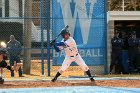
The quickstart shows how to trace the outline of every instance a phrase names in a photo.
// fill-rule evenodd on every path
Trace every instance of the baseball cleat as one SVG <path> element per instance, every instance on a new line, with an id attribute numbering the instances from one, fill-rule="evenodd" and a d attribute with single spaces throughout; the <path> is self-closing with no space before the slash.
<path id="1" fill-rule="evenodd" d="M 96 81 L 92 78 L 90 78 L 91 82 L 92 82 Z"/>
<path id="2" fill-rule="evenodd" d="M 112 75 L 112 72 L 108 73 L 111 75 Z"/>
<path id="3" fill-rule="evenodd" d="M 18 77 L 24 77 L 26 76 L 21 75 Z"/>
<path id="4" fill-rule="evenodd" d="M 96 85 L 96 83 L 94 79 L 92 78 L 90 78 L 91 82 L 95 87 Z"/>
<path id="5" fill-rule="evenodd" d="M 54 82 L 58 79 L 54 78 L 50 81 Z"/>

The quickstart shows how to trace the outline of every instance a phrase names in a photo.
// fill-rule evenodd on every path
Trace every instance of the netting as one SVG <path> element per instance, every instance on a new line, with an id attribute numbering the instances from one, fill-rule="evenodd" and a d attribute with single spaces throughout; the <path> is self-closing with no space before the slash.
<path id="1" fill-rule="evenodd" d="M 22 51 L 19 55 L 15 55 L 20 57 L 20 62 L 23 63 L 22 69 L 24 74 L 37 75 L 37 76 L 44 75 L 49 75 L 53 76 L 55 72 L 56 73 L 63 61 L 64 55 L 61 57 L 55 56 L 55 50 L 50 51 L 50 47 L 48 45 L 50 40 L 57 36 L 60 31 L 65 25 L 69 25 L 70 27 L 69 29 L 77 44 L 82 45 L 79 49 L 80 54 L 84 53 L 83 58 L 93 71 L 94 73 L 103 74 L 106 72 L 106 45 L 106 31 L 106 11 L 105 0 L 48 0 L 0 0 L 0 42 L 8 43 L 11 35 L 14 35 L 16 40 L 20 42 Z M 70 76 L 68 75 L 77 76 L 84 76 L 84 72 L 80 68 L 79 66 L 71 66 L 63 76 Z M 4 69 L 3 77 L 10 77 L 10 71 Z M 14 53 L 18 52 L 18 48 L 12 46 L 12 50 L 14 47 Z M 9 52 L 7 63 L 10 64 L 10 54 Z M 15 75 L 18 76 L 18 72 L 15 72 Z M 59 37 L 58 41 L 62 39 Z"/>

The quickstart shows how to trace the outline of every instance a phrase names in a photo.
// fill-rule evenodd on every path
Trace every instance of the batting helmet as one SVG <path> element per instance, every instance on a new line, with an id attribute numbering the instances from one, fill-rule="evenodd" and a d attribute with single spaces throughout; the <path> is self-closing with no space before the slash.
<path id="1" fill-rule="evenodd" d="M 69 31 L 65 29 L 61 31 L 61 36 L 64 37 L 64 35 L 68 34 L 69 35 L 70 35 Z"/>

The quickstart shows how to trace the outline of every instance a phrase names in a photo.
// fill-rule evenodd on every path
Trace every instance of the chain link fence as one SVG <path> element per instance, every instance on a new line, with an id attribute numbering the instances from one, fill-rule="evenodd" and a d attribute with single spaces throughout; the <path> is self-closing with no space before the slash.
<path id="1" fill-rule="evenodd" d="M 78 46 L 79 50 L 79 52 L 83 58 L 85 62 L 90 68 L 92 74 L 104 74 L 107 72 L 106 59 L 106 8 L 105 4 L 106 4 L 105 0 L 52 0 L 52 24 L 52 28 L 53 38 L 54 38 L 59 34 L 61 30 L 65 25 L 70 25 L 69 30 L 71 34 L 71 35 L 75 40 Z M 80 67 L 75 64 L 72 63 L 71 67 L 63 74 L 66 74 L 68 76 L 85 76 L 84 72 L 80 69 Z M 61 66 L 65 56 L 63 51 L 59 53 L 56 53 L 53 49 L 53 66 Z M 59 38 L 58 41 L 61 41 L 62 38 Z"/>
<path id="2" fill-rule="evenodd" d="M 54 10 L 57 9 L 60 11 L 57 5 L 52 4 L 56 1 L 54 0 L 0 0 L 0 42 L 3 42 L 7 44 L 7 43 L 10 39 L 10 35 L 14 35 L 16 39 L 16 40 L 20 42 L 22 47 L 22 51 L 20 55 L 20 59 L 23 64 L 22 69 L 23 69 L 23 73 L 35 76 L 46 75 L 54 76 L 60 67 L 60 65 L 53 65 L 52 61 L 54 60 L 53 51 L 49 50 L 47 45 L 49 44 L 48 39 L 52 40 L 52 36 L 54 38 L 58 33 L 58 31 L 56 33 L 55 30 L 60 30 L 64 27 L 64 24 L 59 24 L 60 21 L 63 21 L 63 19 L 70 20 L 74 20 L 79 18 L 73 18 L 75 19 L 69 18 L 65 18 L 58 17 L 58 18 L 53 16 L 54 14 L 58 15 L 62 15 L 58 12 Z M 86 2 L 83 0 L 80 2 L 84 2 L 82 6 L 77 6 L 74 8 L 77 8 L 84 16 L 87 12 L 87 15 L 90 17 L 86 19 L 82 18 L 80 18 L 84 20 L 95 19 L 94 21 L 98 24 L 103 26 L 98 30 L 105 29 L 104 24 L 105 25 L 102 20 L 103 20 L 100 16 L 99 12 L 96 12 L 97 13 L 98 17 L 97 15 L 96 17 L 92 14 L 91 13 L 94 9 L 87 11 L 89 10 L 83 10 L 83 6 L 84 8 L 86 4 L 90 6 L 91 4 L 95 3 L 96 6 L 95 9 L 97 11 L 98 7 L 103 13 L 105 8 L 106 7 L 101 7 L 102 4 L 104 6 L 105 2 L 105 0 L 90 0 L 86 0 Z M 79 66 L 72 66 L 62 75 L 65 76 L 82 76 L 86 75 L 84 73 Z M 96 72 L 100 72 L 104 73 L 104 63 L 100 66 L 94 66 L 96 67 L 90 66 L 91 69 L 95 68 Z M 9 71 L 5 69 L 4 70 L 3 76 L 6 77 L 10 77 L 10 71 Z M 68 0 L 69 4 L 75 4 L 78 2 L 75 0 Z M 98 37 L 103 37 L 102 32 L 94 32 L 100 36 Z M 60 6 L 62 4 L 63 0 L 56 0 Z M 70 30 L 74 30 L 74 26 L 73 24 L 71 29 L 70 27 Z M 10 60 L 8 57 L 7 63 L 10 64 Z M 16 76 L 17 78 L 18 76 L 18 72 L 15 72 Z M 103 38 L 99 38 L 99 42 L 101 39 L 105 39 L 105 37 Z M 90 9 L 87 5 L 86 9 Z M 64 3 L 66 3 L 66 0 L 64 0 Z M 104 47 L 104 53 L 106 52 Z M 105 56 L 103 60 L 106 60 Z M 48 62 L 47 59 L 51 59 Z M 92 61 L 92 58 L 89 60 Z M 96 18 L 98 19 L 100 20 L 96 20 Z M 89 34 L 93 34 L 95 33 L 91 33 Z M 17 51 L 15 48 L 15 52 Z M 97 25 L 95 28 L 98 27 Z M 93 6 L 91 8 L 93 8 L 94 4 Z M 92 38 L 91 35 L 90 38 Z M 78 41 L 78 39 L 75 40 Z M 47 52 L 50 51 L 50 53 Z M 47 30 L 49 29 L 50 31 Z M 99 54 L 94 54 L 97 55 Z M 96 59 L 99 60 L 101 59 Z"/>
<path id="3" fill-rule="evenodd" d="M 44 67 L 47 72 L 46 66 L 47 64 L 47 57 L 46 59 L 47 51 L 47 39 L 46 20 L 46 5 L 45 7 L 46 0 L 4 0 L 0 0 L 0 30 L 1 34 L 0 37 L 0 41 L 5 43 L 6 45 L 10 40 L 10 35 L 14 35 L 16 40 L 20 42 L 22 47 L 22 52 L 17 56 L 20 56 L 20 59 L 23 64 L 22 68 L 24 74 L 36 75 L 40 76 L 43 69 L 41 68 Z M 4 70 L 3 76 L 6 77 L 10 77 L 10 71 L 9 71 L 5 69 Z M 10 54 L 8 54 L 8 58 L 7 63 L 10 64 Z M 44 20 L 44 24 L 41 24 L 41 20 Z M 18 76 L 18 72 L 15 72 L 15 75 Z M 19 49 L 14 49 L 15 53 Z M 43 25 L 43 30 L 41 29 L 41 25 Z M 41 14 L 41 10 L 42 11 L 43 10 L 44 10 L 42 14 Z M 41 2 L 45 4 L 41 5 Z M 41 15 L 45 16 L 43 17 L 41 17 Z M 43 59 L 43 63 L 42 65 L 42 61 Z M 41 9 L 42 6 L 42 10 Z"/>

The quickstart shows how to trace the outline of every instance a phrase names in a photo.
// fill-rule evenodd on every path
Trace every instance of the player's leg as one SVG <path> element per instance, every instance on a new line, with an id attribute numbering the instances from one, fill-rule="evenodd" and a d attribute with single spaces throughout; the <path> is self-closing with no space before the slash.
<path id="1" fill-rule="evenodd" d="M 66 57 L 62 64 L 61 68 L 59 70 L 56 74 L 55 77 L 50 81 L 55 82 L 60 75 L 69 67 L 72 62 L 72 60 Z"/>
<path id="2" fill-rule="evenodd" d="M 140 75 L 140 53 L 138 54 L 137 55 L 137 62 L 136 60 L 137 66 L 137 71 Z"/>
<path id="3" fill-rule="evenodd" d="M 3 56 L 1 54 L 0 56 L 0 84 L 3 84 L 4 83 L 4 79 L 2 79 L 2 71 L 3 73 L 2 69 L 3 70 L 1 65 L 2 65 Z"/>
<path id="4" fill-rule="evenodd" d="M 10 66 L 13 67 L 14 67 L 14 63 L 15 59 L 14 56 L 10 56 Z M 11 70 L 11 77 L 14 77 L 14 70 Z"/>
<path id="5" fill-rule="evenodd" d="M 0 84 L 3 84 L 4 83 L 4 79 L 2 77 L 3 69 L 4 68 L 0 67 Z"/>
<path id="6" fill-rule="evenodd" d="M 87 74 L 91 81 L 95 81 L 93 78 L 93 77 L 90 72 L 89 68 L 85 63 L 85 61 L 80 57 L 82 56 L 78 55 L 75 61 L 82 69 L 84 72 L 85 70 L 86 75 Z"/>
<path id="7" fill-rule="evenodd" d="M 4 83 L 4 79 L 2 77 L 3 70 L 2 66 L 3 64 L 2 63 L 3 59 L 3 55 L 0 55 L 0 84 L 3 84 Z"/>
<path id="8" fill-rule="evenodd" d="M 114 52 L 112 52 L 111 57 L 111 61 L 110 68 L 110 72 L 108 73 L 112 74 L 113 67 L 114 67 L 117 56 L 116 55 Z"/>
<path id="9" fill-rule="evenodd" d="M 121 74 L 123 74 L 124 70 L 122 62 L 122 54 L 121 51 L 118 55 L 118 60 L 119 72 Z"/>
<path id="10" fill-rule="evenodd" d="M 17 56 L 15 58 L 17 68 L 19 75 L 19 77 L 23 77 L 22 74 L 23 73 L 21 67 L 20 63 L 21 64 L 20 58 L 21 57 Z"/>

